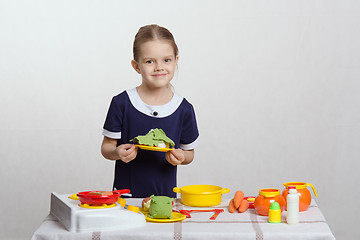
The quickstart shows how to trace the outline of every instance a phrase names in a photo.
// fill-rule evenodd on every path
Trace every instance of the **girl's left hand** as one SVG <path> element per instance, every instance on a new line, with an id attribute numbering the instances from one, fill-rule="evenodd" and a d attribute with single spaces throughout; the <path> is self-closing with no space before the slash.
<path id="1" fill-rule="evenodd" d="M 168 162 L 174 166 L 179 165 L 180 165 L 184 162 L 185 158 L 185 154 L 184 150 L 180 149 L 174 149 L 174 150 L 166 152 L 165 157 Z"/>

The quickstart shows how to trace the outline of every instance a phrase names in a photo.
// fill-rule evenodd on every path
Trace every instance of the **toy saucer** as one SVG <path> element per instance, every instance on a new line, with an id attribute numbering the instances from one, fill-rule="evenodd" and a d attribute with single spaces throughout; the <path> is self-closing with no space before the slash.
<path id="1" fill-rule="evenodd" d="M 150 222 L 163 223 L 169 223 L 181 221 L 185 219 L 186 217 L 187 216 L 177 212 L 172 212 L 172 218 L 166 219 L 157 219 L 149 218 L 146 212 L 145 217 L 146 221 Z"/>
<path id="2" fill-rule="evenodd" d="M 164 152 L 172 151 L 174 149 L 172 148 L 165 148 L 155 147 L 144 145 L 135 144 L 135 146 L 139 147 L 140 149 L 147 150 L 155 151 Z"/>

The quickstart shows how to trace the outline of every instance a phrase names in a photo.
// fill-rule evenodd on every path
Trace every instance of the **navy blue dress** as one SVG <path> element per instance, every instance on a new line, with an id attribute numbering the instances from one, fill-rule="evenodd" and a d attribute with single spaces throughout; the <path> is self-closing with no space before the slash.
<path id="1" fill-rule="evenodd" d="M 155 106 L 145 104 L 139 96 L 135 88 L 123 92 L 113 98 L 110 105 L 105 122 L 103 131 L 103 135 L 113 139 L 117 139 L 117 144 L 132 143 L 130 140 L 137 136 L 146 134 L 152 129 L 159 128 L 163 129 L 167 136 L 173 140 L 175 144 L 175 148 L 180 148 L 184 150 L 193 150 L 198 144 L 199 134 L 194 110 L 191 104 L 184 98 L 174 93 L 172 100 L 165 105 Z M 143 198 L 153 195 L 176 197 L 176 193 L 173 192 L 173 187 L 177 186 L 177 167 L 170 164 L 165 158 L 165 153 L 139 149 L 136 158 L 128 163 L 125 163 L 120 160 L 116 161 L 115 168 L 115 173 L 113 189 L 130 189 L 132 197 Z"/>

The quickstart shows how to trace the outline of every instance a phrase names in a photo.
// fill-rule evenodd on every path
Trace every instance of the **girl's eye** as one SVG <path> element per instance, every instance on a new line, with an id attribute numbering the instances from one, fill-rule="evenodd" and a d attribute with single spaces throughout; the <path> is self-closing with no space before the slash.
<path id="1" fill-rule="evenodd" d="M 167 63 L 171 62 L 171 59 L 165 59 L 166 64 Z"/>
<path id="2" fill-rule="evenodd" d="M 148 60 L 144 63 L 151 64 L 154 62 L 152 60 Z"/>

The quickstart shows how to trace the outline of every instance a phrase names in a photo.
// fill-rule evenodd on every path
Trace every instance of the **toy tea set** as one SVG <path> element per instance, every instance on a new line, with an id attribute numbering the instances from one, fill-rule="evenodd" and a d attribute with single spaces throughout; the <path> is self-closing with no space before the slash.
<path id="1" fill-rule="evenodd" d="M 299 212 L 306 211 L 310 205 L 311 201 L 311 194 L 307 187 L 310 186 L 313 190 L 316 197 L 318 197 L 317 193 L 314 186 L 312 184 L 303 182 L 288 182 L 283 184 L 285 187 L 281 194 L 279 189 L 275 189 L 269 188 L 259 190 L 259 195 L 255 198 L 254 203 L 254 207 L 257 213 L 264 216 L 269 216 L 269 223 L 281 223 L 281 212 L 287 209 L 287 220 L 288 224 L 296 224 L 298 221 L 298 216 Z"/>
<path id="2" fill-rule="evenodd" d="M 280 189 L 274 189 L 268 188 L 259 190 L 259 196 L 255 198 L 254 206 L 256 211 L 261 215 L 267 216 L 270 208 L 271 203 L 276 202 L 280 205 L 281 211 L 286 210 L 286 200 L 289 193 L 289 186 L 295 186 L 296 189 L 299 196 L 299 211 L 303 211 L 307 210 L 310 205 L 311 201 L 311 196 L 310 192 L 306 187 L 311 186 L 313 190 L 316 197 L 318 197 L 317 193 L 314 186 L 312 184 L 303 182 L 289 182 L 283 184 L 285 188 L 280 195 Z"/>

